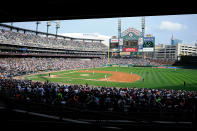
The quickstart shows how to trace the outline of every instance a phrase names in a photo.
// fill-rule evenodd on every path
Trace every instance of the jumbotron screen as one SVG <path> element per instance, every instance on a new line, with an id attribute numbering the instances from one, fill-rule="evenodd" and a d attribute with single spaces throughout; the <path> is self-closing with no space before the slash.
<path id="1" fill-rule="evenodd" d="M 143 43 L 143 47 L 154 47 L 154 45 L 153 41 L 146 41 Z"/>
<path id="2" fill-rule="evenodd" d="M 111 49 L 114 48 L 118 48 L 119 44 L 120 43 L 110 43 L 110 47 Z"/>
<path id="3" fill-rule="evenodd" d="M 123 46 L 125 48 L 137 48 L 138 46 L 138 41 L 136 40 L 127 40 L 129 41 L 125 40 L 124 39 Z"/>
<path id="4" fill-rule="evenodd" d="M 144 37 L 143 46 L 145 48 L 153 48 L 154 46 L 154 38 L 152 37 Z"/>

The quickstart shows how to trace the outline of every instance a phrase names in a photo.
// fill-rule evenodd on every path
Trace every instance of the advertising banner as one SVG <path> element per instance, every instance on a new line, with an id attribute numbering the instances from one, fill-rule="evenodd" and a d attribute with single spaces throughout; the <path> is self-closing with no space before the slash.
<path id="1" fill-rule="evenodd" d="M 115 52 L 119 49 L 111 49 L 112 52 Z"/>
<path id="2" fill-rule="evenodd" d="M 112 67 L 119 67 L 119 65 L 112 65 Z"/>
<path id="3" fill-rule="evenodd" d="M 110 43 L 118 43 L 118 39 L 110 39 Z"/>
<path id="4" fill-rule="evenodd" d="M 138 41 L 138 45 L 142 45 L 143 43 L 143 38 L 139 38 Z"/>
<path id="5" fill-rule="evenodd" d="M 130 52 L 120 52 L 121 57 L 123 55 L 130 55 Z"/>
<path id="6" fill-rule="evenodd" d="M 27 51 L 27 48 L 20 48 L 21 51 Z"/>
<path id="7" fill-rule="evenodd" d="M 120 67 L 130 67 L 127 65 L 120 65 Z"/>
<path id="8" fill-rule="evenodd" d="M 138 50 L 138 48 L 123 48 L 123 51 L 126 52 L 137 52 Z"/>
<path id="9" fill-rule="evenodd" d="M 141 44 L 142 45 L 138 45 L 138 52 L 142 52 L 143 50 L 143 45 Z"/>
<path id="10" fill-rule="evenodd" d="M 143 48 L 143 52 L 153 52 L 154 50 L 154 48 Z"/>
<path id="11" fill-rule="evenodd" d="M 123 45 L 123 39 L 121 39 L 123 38 L 119 39 L 119 45 Z"/>
<path id="12" fill-rule="evenodd" d="M 154 37 L 144 37 L 144 41 L 154 41 Z"/>

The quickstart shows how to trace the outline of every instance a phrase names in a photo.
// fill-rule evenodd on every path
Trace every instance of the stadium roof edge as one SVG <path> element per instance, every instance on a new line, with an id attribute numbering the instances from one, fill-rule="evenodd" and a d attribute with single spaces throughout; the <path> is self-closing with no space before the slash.
<path id="1" fill-rule="evenodd" d="M 196 14 L 197 12 L 195 1 L 185 2 L 187 1 L 181 1 L 175 2 L 167 1 L 160 3 L 153 1 L 133 1 L 132 6 L 126 2 L 112 2 L 100 1 L 95 3 L 88 1 L 74 1 L 70 0 L 66 1 L 58 0 L 49 0 L 45 1 L 37 0 L 28 0 L 28 3 L 21 0 L 13 1 L 5 0 L 1 0 L 0 17 L 0 22 L 13 22 L 36 21 L 60 20 L 86 19 L 99 18 L 131 17 L 148 16 L 166 15 L 191 14 Z"/>
<path id="2" fill-rule="evenodd" d="M 35 33 L 46 35 L 47 35 L 47 34 L 52 36 L 56 36 L 56 34 L 48 33 L 37 31 L 27 29 L 13 26 L 5 24 L 0 23 L 0 27 L 6 27 L 11 29 L 20 30 L 26 31 L 30 32 Z M 67 38 L 73 40 L 71 39 L 76 40 L 86 40 L 99 41 L 102 42 L 100 41 L 105 41 L 100 39 L 95 39 L 81 38 L 77 38 L 60 35 L 57 35 L 57 37 Z"/>

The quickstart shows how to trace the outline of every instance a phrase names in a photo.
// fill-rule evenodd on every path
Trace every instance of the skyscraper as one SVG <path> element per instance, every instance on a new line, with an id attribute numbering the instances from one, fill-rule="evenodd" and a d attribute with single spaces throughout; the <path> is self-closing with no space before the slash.
<path id="1" fill-rule="evenodd" d="M 172 45 L 177 45 L 178 43 L 182 43 L 182 40 L 176 39 L 172 36 L 174 35 L 172 33 L 171 44 Z"/>

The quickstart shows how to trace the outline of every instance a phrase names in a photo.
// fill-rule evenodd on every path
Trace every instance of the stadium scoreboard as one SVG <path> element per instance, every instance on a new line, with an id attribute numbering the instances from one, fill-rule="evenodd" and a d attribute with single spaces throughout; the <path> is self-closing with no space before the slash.
<path id="1" fill-rule="evenodd" d="M 145 48 L 154 47 L 154 41 L 153 37 L 146 37 L 144 38 L 143 47 Z"/>
<path id="2" fill-rule="evenodd" d="M 116 38 L 110 39 L 110 49 L 115 49 L 119 52 L 154 52 L 155 42 L 155 37 L 141 37 L 137 39 L 118 39 Z M 130 53 L 123 53 L 120 55 L 127 55 Z"/>
<path id="3" fill-rule="evenodd" d="M 117 43 L 110 43 L 110 47 L 111 49 L 116 48 L 118 48 L 119 44 Z"/>
<path id="4" fill-rule="evenodd" d="M 117 39 L 110 39 L 109 41 L 110 45 L 110 49 L 118 49 L 119 47 L 119 40 Z"/>
<path id="5" fill-rule="evenodd" d="M 137 48 L 138 44 L 138 41 L 136 40 L 125 40 L 123 43 L 123 48 Z"/>
<path id="6" fill-rule="evenodd" d="M 155 41 L 155 37 L 144 37 L 143 40 L 143 52 L 153 52 L 154 51 Z"/>

